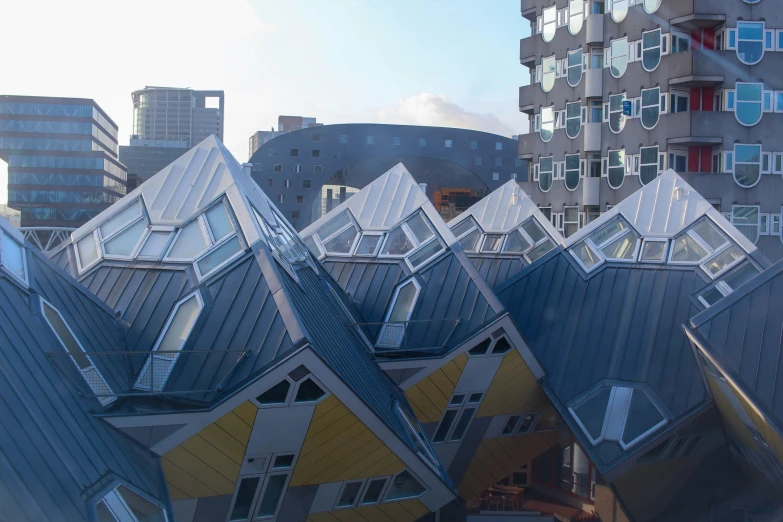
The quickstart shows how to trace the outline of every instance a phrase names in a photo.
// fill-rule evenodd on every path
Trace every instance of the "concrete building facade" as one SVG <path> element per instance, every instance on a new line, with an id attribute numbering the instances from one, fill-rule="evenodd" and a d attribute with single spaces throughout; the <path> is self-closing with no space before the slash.
<path id="1" fill-rule="evenodd" d="M 8 164 L 8 205 L 21 211 L 21 225 L 25 227 L 75 227 L 96 216 L 126 193 L 127 174 L 125 168 L 118 159 L 117 126 L 94 100 L 87 99 L 19 96 L 0 96 L 0 158 Z"/>
<path id="2" fill-rule="evenodd" d="M 213 134 L 223 140 L 224 124 L 224 91 L 200 91 L 187 88 L 147 87 L 132 93 L 133 107 L 133 124 L 130 145 L 120 147 L 120 159 L 128 168 L 130 190 L 161 170 L 204 139 Z"/>
<path id="3" fill-rule="evenodd" d="M 251 157 L 259 148 L 270 140 L 280 135 L 305 128 L 318 127 L 324 125 L 321 123 L 317 123 L 316 118 L 296 116 L 286 116 L 280 115 L 278 118 L 278 126 L 277 131 L 273 128 L 269 131 L 258 131 L 252 135 L 249 140 L 249 152 L 248 157 Z"/>
<path id="4" fill-rule="evenodd" d="M 522 0 L 522 16 L 531 22 L 531 36 L 520 41 L 520 62 L 530 73 L 530 83 L 519 90 L 519 108 L 530 117 L 530 132 L 519 137 L 519 157 L 531 160 L 531 178 L 521 185 L 567 237 L 669 168 L 679 173 L 771 259 L 782 258 L 781 221 L 783 150 L 773 139 L 783 127 L 783 83 L 778 72 L 783 61 L 783 24 L 778 4 L 770 1 L 648 0 L 568 1 Z"/>
<path id="5" fill-rule="evenodd" d="M 264 145 L 252 155 L 253 177 L 295 227 L 301 230 L 374 180 L 378 172 L 385 172 L 401 161 L 420 184 L 426 184 L 426 193 L 445 220 L 452 218 L 510 179 L 524 179 L 528 175 L 525 162 L 516 157 L 517 142 L 506 137 L 472 130 L 433 127 L 375 124 L 342 124 L 303 129 L 282 135 Z"/>

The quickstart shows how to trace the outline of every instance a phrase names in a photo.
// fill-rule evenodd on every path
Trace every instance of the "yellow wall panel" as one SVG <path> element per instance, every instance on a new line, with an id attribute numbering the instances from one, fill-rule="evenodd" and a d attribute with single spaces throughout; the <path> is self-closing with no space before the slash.
<path id="1" fill-rule="evenodd" d="M 547 402 L 545 395 L 535 377 L 517 351 L 513 350 L 505 355 L 477 413 L 477 417 L 485 417 L 521 413 L 529 411 L 539 411 Z"/>
<path id="2" fill-rule="evenodd" d="M 406 396 L 411 404 L 420 422 L 435 422 L 439 421 L 445 409 L 466 364 L 468 358 L 466 354 L 462 353 L 405 391 Z"/>
<path id="3" fill-rule="evenodd" d="M 335 397 L 331 396 L 317 405 L 296 465 L 290 484 L 292 486 L 350 480 L 384 475 L 387 470 L 400 471 L 405 465 L 378 437 Z"/>
<path id="4" fill-rule="evenodd" d="M 236 408 L 165 454 L 161 459 L 164 472 L 173 500 L 179 500 L 229 494 L 233 493 L 252 427 L 246 420 L 255 420 L 256 407 L 251 402 L 246 402 Z"/>
<path id="5" fill-rule="evenodd" d="M 702 459 L 686 458 L 640 464 L 614 483 L 620 498 L 636 522 L 645 522 L 654 518 L 666 508 L 686 484 L 692 475 L 701 463 Z"/>
<path id="6" fill-rule="evenodd" d="M 488 439 L 482 441 L 472 459 L 463 479 L 458 488 L 461 496 L 467 501 L 475 497 L 537 456 L 557 443 L 559 439 L 555 431 L 548 431 L 521 435 Z"/>

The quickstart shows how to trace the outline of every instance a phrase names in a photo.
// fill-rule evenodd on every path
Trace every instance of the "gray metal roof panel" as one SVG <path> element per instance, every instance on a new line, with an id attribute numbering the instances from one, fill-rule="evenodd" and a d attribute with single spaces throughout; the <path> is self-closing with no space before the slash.
<path id="1" fill-rule="evenodd" d="M 783 301 L 783 261 L 779 261 L 740 287 L 731 294 L 693 318 L 690 323 L 705 341 L 705 347 L 727 373 L 741 385 L 758 407 L 777 424 L 778 428 L 783 427 L 783 386 L 777 386 L 778 377 L 783 374 Z"/>

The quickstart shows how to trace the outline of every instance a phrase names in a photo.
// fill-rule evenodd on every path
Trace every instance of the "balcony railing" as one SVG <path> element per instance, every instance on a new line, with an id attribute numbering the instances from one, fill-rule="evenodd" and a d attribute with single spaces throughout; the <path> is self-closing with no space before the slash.
<path id="1" fill-rule="evenodd" d="M 131 351 L 75 353 L 62 351 L 50 352 L 47 356 L 58 370 L 70 380 L 83 395 L 98 398 L 105 403 L 112 398 L 130 396 L 171 395 L 194 397 L 222 391 L 238 365 L 250 351 L 244 350 L 181 350 L 177 351 Z"/>
<path id="2" fill-rule="evenodd" d="M 434 355 L 445 349 L 456 328 L 460 321 L 459 319 L 438 319 L 432 320 L 394 321 L 366 323 L 351 323 L 350 325 L 363 341 L 367 343 L 375 355 L 381 357 L 403 357 L 415 355 Z"/>

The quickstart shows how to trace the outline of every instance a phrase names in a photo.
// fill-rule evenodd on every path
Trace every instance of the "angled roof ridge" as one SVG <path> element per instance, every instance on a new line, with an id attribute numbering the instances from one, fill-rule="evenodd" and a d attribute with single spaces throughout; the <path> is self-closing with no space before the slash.
<path id="1" fill-rule="evenodd" d="M 543 215 L 537 205 L 513 178 L 493 191 L 447 223 L 452 228 L 463 220 L 473 217 L 485 233 L 507 233 L 531 217 L 538 216 L 540 224 L 545 227 L 548 234 L 558 243 L 562 244 L 564 240 L 562 236 Z"/>
<path id="2" fill-rule="evenodd" d="M 564 243 L 568 249 L 617 216 L 621 216 L 643 237 L 672 238 L 704 216 L 708 216 L 736 243 L 747 253 L 752 253 L 757 250 L 756 246 L 723 217 L 705 198 L 671 168 L 639 189 L 612 208 L 568 238 Z"/>

